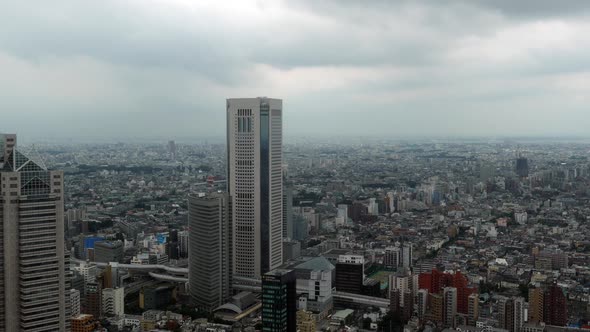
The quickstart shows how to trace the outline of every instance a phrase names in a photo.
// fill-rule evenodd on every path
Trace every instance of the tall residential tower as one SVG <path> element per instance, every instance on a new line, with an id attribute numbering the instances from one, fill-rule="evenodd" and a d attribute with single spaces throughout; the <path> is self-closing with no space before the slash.
<path id="1" fill-rule="evenodd" d="M 226 104 L 227 116 L 228 187 L 229 193 L 232 198 L 233 264 L 233 272 L 235 276 L 255 278 L 260 278 L 263 274 L 276 268 L 282 264 L 283 191 L 282 166 L 282 99 L 258 98 L 248 98 L 228 99 Z"/>
<path id="2" fill-rule="evenodd" d="M 64 240 L 63 171 L 48 171 L 40 161 L 35 162 L 16 149 L 16 135 L 0 134 L 0 303 L 0 331 L 66 331 L 66 324 L 66 301 L 65 297 L 66 279 Z"/>

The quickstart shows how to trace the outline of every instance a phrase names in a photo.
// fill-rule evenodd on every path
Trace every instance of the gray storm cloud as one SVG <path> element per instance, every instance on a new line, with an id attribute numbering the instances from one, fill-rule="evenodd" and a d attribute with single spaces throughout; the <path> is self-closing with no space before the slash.
<path id="1" fill-rule="evenodd" d="M 266 95 L 284 99 L 286 135 L 472 136 L 477 135 L 586 135 L 590 122 L 590 64 L 590 27 L 587 1 L 445 1 L 313 1 L 114 1 L 86 2 L 59 0 L 32 5 L 21 2 L 2 3 L 0 38 L 0 98 L 1 130 L 37 137 L 111 136 L 120 138 L 150 136 L 174 137 L 223 136 L 225 97 Z"/>

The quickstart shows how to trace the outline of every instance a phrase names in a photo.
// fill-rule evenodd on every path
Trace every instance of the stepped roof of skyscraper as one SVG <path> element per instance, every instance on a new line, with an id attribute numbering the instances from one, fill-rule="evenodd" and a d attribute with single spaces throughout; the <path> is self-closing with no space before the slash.
<path id="1" fill-rule="evenodd" d="M 47 171 L 47 169 L 42 161 L 40 157 L 32 158 L 27 155 L 33 155 L 36 153 L 29 153 L 26 155 L 22 152 L 20 150 L 14 149 L 8 156 L 7 160 L 3 163 L 0 163 L 1 166 L 0 170 L 4 171 L 21 172 L 32 172 Z"/>

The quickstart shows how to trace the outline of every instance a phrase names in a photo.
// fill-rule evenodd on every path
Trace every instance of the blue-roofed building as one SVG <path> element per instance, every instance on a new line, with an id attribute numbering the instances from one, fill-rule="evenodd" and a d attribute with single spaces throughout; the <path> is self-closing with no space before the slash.
<path id="1" fill-rule="evenodd" d="M 105 240 L 103 237 L 86 237 L 84 240 L 84 248 L 85 250 L 90 248 L 93 249 L 96 242 L 101 242 Z"/>

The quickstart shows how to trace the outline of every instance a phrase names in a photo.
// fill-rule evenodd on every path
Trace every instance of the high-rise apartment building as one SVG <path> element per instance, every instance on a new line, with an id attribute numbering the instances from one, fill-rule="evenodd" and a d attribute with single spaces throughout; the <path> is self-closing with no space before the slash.
<path id="1" fill-rule="evenodd" d="M 189 232 L 187 231 L 182 231 L 178 232 L 179 252 L 179 257 L 184 258 L 188 257 L 189 239 Z"/>
<path id="2" fill-rule="evenodd" d="M 468 296 L 468 303 L 467 324 L 471 326 L 476 326 L 477 321 L 479 317 L 479 294 L 477 293 L 473 293 Z"/>
<path id="3" fill-rule="evenodd" d="M 442 323 L 445 316 L 444 305 L 444 300 L 443 295 L 430 293 L 429 295 L 428 304 L 427 315 L 427 319 L 431 320 L 435 322 L 440 322 Z"/>
<path id="4" fill-rule="evenodd" d="M 567 299 L 562 289 L 554 282 L 551 286 L 549 286 L 544 295 L 544 322 L 548 325 L 562 326 L 566 326 L 568 321 L 568 316 Z"/>
<path id="5" fill-rule="evenodd" d="M 469 296 L 472 294 L 477 293 L 477 288 L 473 287 L 469 287 L 469 283 L 467 277 L 460 272 L 461 271 L 456 271 L 452 276 L 452 287 L 457 288 L 457 312 L 461 314 L 468 314 L 468 308 Z"/>
<path id="6" fill-rule="evenodd" d="M 396 273 L 389 276 L 389 283 L 390 291 L 396 290 L 399 291 L 399 306 L 404 307 L 405 300 L 405 296 L 409 293 L 411 298 L 413 298 L 412 289 L 412 275 L 407 273 L 401 272 L 401 271 Z"/>
<path id="7" fill-rule="evenodd" d="M 233 260 L 233 273 L 237 276 L 258 278 L 265 273 L 276 268 L 282 264 L 283 207 L 282 138 L 282 99 L 258 98 L 248 98 L 228 99 L 226 104 L 227 116 L 228 187 L 229 193 L 232 198 Z"/>
<path id="8" fill-rule="evenodd" d="M 46 169 L 42 162 L 32 160 L 16 148 L 16 135 L 8 134 L 0 134 L 0 304 L 0 331 L 65 331 L 67 318 L 66 309 L 66 275 L 64 241 L 63 172 Z"/>
<path id="9" fill-rule="evenodd" d="M 120 316 L 124 315 L 124 288 L 106 288 L 102 290 L 102 310 L 104 315 L 109 316 Z"/>
<path id="10" fill-rule="evenodd" d="M 84 307 L 82 311 L 85 314 L 89 314 L 97 318 L 102 317 L 102 288 L 103 290 L 102 282 L 102 278 L 97 278 L 87 282 L 86 281 Z"/>
<path id="11" fill-rule="evenodd" d="M 457 289 L 453 287 L 447 287 L 443 289 L 444 307 L 444 324 L 449 327 L 455 327 L 456 320 L 455 320 L 457 312 Z"/>
<path id="12" fill-rule="evenodd" d="M 230 297 L 231 269 L 231 228 L 230 219 L 231 205 L 230 198 L 227 193 L 214 193 L 214 194 L 189 197 L 189 272 L 190 293 L 194 304 L 202 310 L 210 311 L 223 304 Z"/>
<path id="13" fill-rule="evenodd" d="M 278 269 L 265 273 L 262 278 L 262 318 L 263 332 L 285 332 L 295 332 L 297 325 L 296 317 L 297 307 L 296 280 L 296 275 L 294 270 L 287 270 Z"/>
<path id="14" fill-rule="evenodd" d="M 528 293 L 529 293 L 528 323 L 539 323 L 544 322 L 544 315 L 543 311 L 544 303 L 544 290 L 539 287 L 535 288 L 530 288 Z"/>
<path id="15" fill-rule="evenodd" d="M 401 254 L 402 266 L 406 268 L 411 268 L 413 264 L 413 244 L 411 243 L 404 243 L 401 248 Z"/>
<path id="16" fill-rule="evenodd" d="M 510 332 L 520 332 L 525 320 L 524 311 L 524 299 L 520 297 L 511 298 L 501 297 L 498 302 L 498 318 L 501 328 L 508 330 Z"/>
<path id="17" fill-rule="evenodd" d="M 389 247 L 385 249 L 385 251 L 383 261 L 384 266 L 388 267 L 389 268 L 396 268 L 400 266 L 401 260 L 401 249 L 398 247 Z"/>
<path id="18" fill-rule="evenodd" d="M 525 302 L 524 298 L 520 297 L 518 297 L 513 300 L 514 306 L 514 312 L 513 316 L 514 322 L 514 331 L 517 332 L 521 332 L 522 327 L 524 324 L 526 319 L 525 312 Z"/>
<path id="19" fill-rule="evenodd" d="M 419 319 L 423 319 L 425 316 L 427 308 L 428 298 L 429 295 L 428 290 L 424 289 L 420 289 L 417 293 L 416 298 L 416 311 Z"/>
<path id="20" fill-rule="evenodd" d="M 79 290 L 75 289 L 70 289 L 69 298 L 70 296 L 70 312 L 72 317 L 78 316 L 81 312 L 81 295 Z"/>

